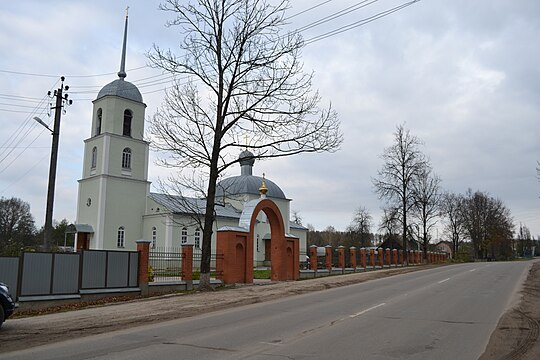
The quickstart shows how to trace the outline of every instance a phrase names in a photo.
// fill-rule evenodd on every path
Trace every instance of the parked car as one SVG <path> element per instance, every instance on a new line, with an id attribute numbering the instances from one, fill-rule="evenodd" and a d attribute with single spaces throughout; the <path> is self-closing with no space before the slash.
<path id="1" fill-rule="evenodd" d="M 15 302 L 11 296 L 9 292 L 8 286 L 0 282 L 0 303 L 1 307 L 0 316 L 0 328 L 5 320 L 12 315 L 16 306 Z"/>

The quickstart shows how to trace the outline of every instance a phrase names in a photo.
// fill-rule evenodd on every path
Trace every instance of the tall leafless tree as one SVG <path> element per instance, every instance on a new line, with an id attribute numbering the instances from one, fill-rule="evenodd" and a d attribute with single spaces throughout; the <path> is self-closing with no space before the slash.
<path id="1" fill-rule="evenodd" d="M 441 201 L 441 213 L 444 219 L 444 231 L 448 236 L 452 243 L 452 256 L 455 257 L 459 251 L 459 247 L 465 233 L 463 218 L 461 213 L 462 209 L 463 197 L 457 194 L 447 192 L 443 194 Z"/>
<path id="2" fill-rule="evenodd" d="M 421 238 L 423 245 L 424 258 L 427 262 L 427 256 L 428 246 L 430 239 L 430 235 L 431 229 L 435 226 L 440 214 L 441 197 L 440 188 L 441 179 L 437 175 L 432 173 L 430 166 L 426 165 L 419 175 L 413 183 L 414 204 L 412 214 L 417 221 L 419 226 Z"/>
<path id="3" fill-rule="evenodd" d="M 372 223 L 372 216 L 366 208 L 362 206 L 355 210 L 353 219 L 350 225 L 348 226 L 347 231 L 354 235 L 359 236 L 359 245 L 363 247 L 369 246 L 370 240 L 370 235 Z"/>
<path id="4" fill-rule="evenodd" d="M 418 177 L 422 174 L 427 165 L 427 161 L 424 155 L 420 150 L 422 143 L 418 138 L 410 134 L 409 130 L 405 129 L 403 125 L 399 125 L 394 134 L 394 144 L 385 149 L 381 157 L 383 161 L 382 169 L 378 171 L 378 177 L 372 180 L 376 191 L 380 198 L 386 200 L 389 205 L 399 209 L 399 217 L 402 223 L 402 242 L 404 251 L 408 250 L 407 242 L 408 224 L 408 216 L 415 203 L 413 184 Z"/>
<path id="5" fill-rule="evenodd" d="M 383 237 L 385 240 L 389 240 L 391 244 L 392 244 L 396 237 L 397 238 L 400 231 L 399 209 L 394 207 L 387 207 L 382 209 L 383 213 L 379 226 L 378 231 L 383 233 Z"/>
<path id="6" fill-rule="evenodd" d="M 159 8 L 173 14 L 174 19 L 168 22 L 169 27 L 179 29 L 180 38 L 178 52 L 163 49 L 155 44 L 148 57 L 153 66 L 175 75 L 174 85 L 168 91 L 163 104 L 153 117 L 150 130 L 155 148 L 166 153 L 160 163 L 180 170 L 194 169 L 203 174 L 206 181 L 201 270 L 201 288 L 209 284 L 212 228 L 215 217 L 214 213 L 216 186 L 219 176 L 232 165 L 238 162 L 238 154 L 242 148 L 248 148 L 256 159 L 288 156 L 303 153 L 334 151 L 338 149 L 342 141 L 337 115 L 330 105 L 324 108 L 320 106 L 321 98 L 312 87 L 312 74 L 304 72 L 300 58 L 304 40 L 297 32 L 284 32 L 285 20 L 284 15 L 290 2 L 283 0 L 274 5 L 265 0 L 246 0 L 196 1 L 166 0 Z"/>

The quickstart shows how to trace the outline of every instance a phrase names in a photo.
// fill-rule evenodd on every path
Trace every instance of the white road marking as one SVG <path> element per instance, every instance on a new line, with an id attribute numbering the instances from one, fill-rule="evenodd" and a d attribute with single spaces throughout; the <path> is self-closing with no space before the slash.
<path id="1" fill-rule="evenodd" d="M 382 306 L 386 305 L 386 303 L 382 303 L 380 304 L 379 304 L 364 310 L 357 313 L 353 314 L 348 317 L 353 318 L 354 318 L 362 315 L 372 310 Z"/>
<path id="2" fill-rule="evenodd" d="M 445 282 L 449 280 L 450 280 L 450 278 L 446 278 L 446 279 L 439 281 L 438 284 L 444 283 Z"/>
<path id="3" fill-rule="evenodd" d="M 473 269 L 469 270 L 469 272 L 472 272 L 478 270 L 476 269 Z"/>

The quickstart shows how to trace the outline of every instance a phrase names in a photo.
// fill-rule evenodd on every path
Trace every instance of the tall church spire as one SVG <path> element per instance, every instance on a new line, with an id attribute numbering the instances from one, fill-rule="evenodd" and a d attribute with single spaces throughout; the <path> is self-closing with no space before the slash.
<path id="1" fill-rule="evenodd" d="M 129 5 L 126 9 L 125 29 L 124 30 L 123 44 L 122 53 L 121 57 L 120 70 L 118 73 L 119 79 L 123 80 L 127 75 L 125 71 L 126 48 L 127 44 L 127 39 L 128 19 L 128 15 Z"/>

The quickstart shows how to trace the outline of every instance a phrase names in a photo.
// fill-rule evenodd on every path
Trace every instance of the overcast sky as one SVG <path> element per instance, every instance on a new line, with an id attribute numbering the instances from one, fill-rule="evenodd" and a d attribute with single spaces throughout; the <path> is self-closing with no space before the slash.
<path id="1" fill-rule="evenodd" d="M 402 124 L 424 142 L 423 151 L 431 160 L 434 170 L 442 179 L 442 189 L 462 194 L 469 188 L 486 192 L 500 199 L 510 208 L 516 225 L 527 224 L 534 236 L 540 235 L 539 205 L 540 183 L 536 177 L 536 161 L 540 159 L 540 66 L 540 2 L 536 0 L 507 1 L 497 0 L 423 0 L 393 14 L 343 33 L 309 43 L 303 53 L 305 69 L 315 73 L 314 85 L 339 114 L 345 141 L 338 152 L 330 154 L 310 154 L 255 163 L 254 175 L 264 174 L 281 187 L 306 224 L 321 230 L 330 225 L 342 231 L 350 223 L 355 209 L 362 205 L 371 212 L 377 226 L 383 204 L 374 193 L 372 183 L 382 165 L 380 155 L 391 144 L 396 126 Z M 29 203 L 38 227 L 44 223 L 51 135 L 31 118 L 37 115 L 49 124 L 47 91 L 57 89 L 60 75 L 65 75 L 73 103 L 62 118 L 54 218 L 75 222 L 78 182 L 82 173 L 83 140 L 90 136 L 92 103 L 101 87 L 117 78 L 126 5 L 130 6 L 127 64 L 127 79 L 138 86 L 147 105 L 146 116 L 150 118 L 162 102 L 164 89 L 171 83 L 168 76 L 148 67 L 145 54 L 155 43 L 164 48 L 173 48 L 181 35 L 163 25 L 171 15 L 157 10 L 159 1 L 51 1 L 24 1 L 1 1 L 0 9 L 0 197 L 19 197 Z M 361 2 L 349 0 L 292 0 L 290 27 L 297 29 Z M 301 32 L 307 40 L 397 6 L 406 1 L 379 0 L 339 18 Z M 166 177 L 169 171 L 152 164 L 148 173 L 151 181 Z M 229 175 L 239 175 L 239 168 L 229 170 Z M 306 12 L 301 12 L 318 4 L 322 5 Z"/>

